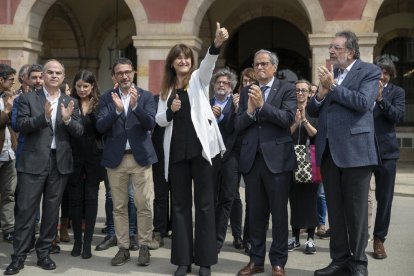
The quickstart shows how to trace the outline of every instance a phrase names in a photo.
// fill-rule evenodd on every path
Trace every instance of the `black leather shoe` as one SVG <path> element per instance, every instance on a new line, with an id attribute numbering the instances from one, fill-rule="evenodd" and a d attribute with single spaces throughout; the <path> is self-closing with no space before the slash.
<path id="1" fill-rule="evenodd" d="M 177 270 L 175 271 L 174 276 L 185 276 L 188 274 L 186 273 L 191 273 L 191 265 L 186 266 L 184 265 L 182 266 L 178 266 Z"/>
<path id="2" fill-rule="evenodd" d="M 137 241 L 135 235 L 131 236 L 130 237 L 130 245 L 129 250 L 133 251 L 137 251 L 139 250 L 139 246 Z"/>
<path id="3" fill-rule="evenodd" d="M 211 271 L 210 266 L 201 266 L 199 270 L 199 276 L 211 276 Z"/>
<path id="4" fill-rule="evenodd" d="M 20 270 L 24 268 L 24 260 L 20 258 L 13 258 L 11 263 L 10 264 L 6 269 L 4 272 L 4 275 L 12 275 L 16 274 L 20 272 Z"/>
<path id="5" fill-rule="evenodd" d="M 245 248 L 244 245 L 243 240 L 239 237 L 237 238 L 235 238 L 233 242 L 233 245 L 236 249 L 241 250 Z"/>
<path id="6" fill-rule="evenodd" d="M 326 267 L 322 269 L 316 270 L 314 273 L 315 276 L 333 275 L 337 276 L 346 275 L 348 276 L 350 273 L 346 266 L 347 265 L 339 265 L 331 263 Z"/>
<path id="7" fill-rule="evenodd" d="M 42 269 L 47 270 L 52 270 L 56 269 L 56 265 L 54 261 L 48 256 L 42 258 L 37 261 L 37 265 L 41 267 Z"/>
<path id="8" fill-rule="evenodd" d="M 117 245 L 117 240 L 116 236 L 107 236 L 103 239 L 105 240 L 98 245 L 97 245 L 95 250 L 97 251 L 101 251 L 109 249 L 109 248 Z"/>

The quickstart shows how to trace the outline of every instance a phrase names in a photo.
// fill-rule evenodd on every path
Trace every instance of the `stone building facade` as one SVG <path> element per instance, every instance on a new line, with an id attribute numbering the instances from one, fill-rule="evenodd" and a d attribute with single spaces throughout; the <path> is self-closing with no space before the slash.
<path id="1" fill-rule="evenodd" d="M 328 46 L 335 32 L 346 29 L 354 31 L 359 37 L 361 59 L 371 62 L 375 56 L 385 53 L 392 55 L 398 67 L 397 83 L 405 88 L 407 101 L 405 123 L 398 127 L 398 135 L 404 151 L 403 158 L 414 160 L 414 49 L 414 0 L 247 0 L 58 0 L 0 0 L 0 62 L 9 64 L 18 70 L 22 65 L 29 63 L 42 63 L 51 57 L 60 60 L 65 66 L 67 79 L 70 84 L 75 72 L 84 67 L 96 73 L 102 90 L 111 87 L 108 49 L 117 41 L 126 56 L 132 59 L 137 67 L 137 85 L 158 94 L 165 58 L 170 48 L 177 43 L 186 43 L 193 48 L 197 58 L 202 58 L 212 41 L 217 20 L 230 31 L 230 39 L 223 47 L 217 67 L 227 66 L 238 72 L 251 65 L 253 53 L 260 48 L 276 51 L 280 58 L 278 77 L 293 81 L 298 78 L 316 80 L 316 67 L 327 64 Z M 114 37 L 118 25 L 118 40 Z"/>

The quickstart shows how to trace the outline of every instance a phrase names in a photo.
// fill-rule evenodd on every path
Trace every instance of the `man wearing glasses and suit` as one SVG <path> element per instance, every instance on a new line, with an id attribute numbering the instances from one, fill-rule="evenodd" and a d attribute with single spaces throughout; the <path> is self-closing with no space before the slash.
<path id="1" fill-rule="evenodd" d="M 358 39 L 352 31 L 343 31 L 336 33 L 329 48 L 331 71 L 324 66 L 318 67 L 318 72 L 320 83 L 318 92 L 309 105 L 309 114 L 319 118 L 318 131 L 315 142 L 317 163 L 321 166 L 321 170 L 327 203 L 331 233 L 330 246 L 330 253 L 332 261 L 327 267 L 315 271 L 315 275 L 336 275 L 349 272 L 353 275 L 368 275 L 367 265 L 368 261 L 365 252 L 368 239 L 368 192 L 373 166 L 377 165 L 379 159 L 375 139 L 373 115 L 374 103 L 378 93 L 378 84 L 380 76 L 380 71 L 378 66 L 360 61 Z"/>
<path id="2" fill-rule="evenodd" d="M 118 58 L 112 68 L 112 77 L 118 84 L 118 88 L 109 90 L 101 96 L 96 126 L 97 130 L 103 134 L 105 140 L 101 165 L 106 167 L 112 195 L 114 224 L 119 250 L 115 257 L 111 261 L 111 265 L 118 266 L 125 264 L 130 258 L 129 250 L 130 244 L 128 221 L 128 187 L 130 177 L 134 188 L 134 195 L 137 212 L 138 236 L 140 247 L 138 265 L 147 267 L 150 263 L 149 247 L 152 241 L 152 219 L 151 198 L 153 189 L 151 165 L 158 160 L 151 139 L 151 132 L 155 125 L 155 116 L 156 112 L 154 100 L 151 93 L 137 87 L 133 84 L 134 70 L 131 60 L 124 58 Z"/>
<path id="3" fill-rule="evenodd" d="M 294 120 L 296 112 L 296 99 L 295 86 L 287 81 L 281 81 L 274 77 L 278 66 L 278 59 L 275 53 L 265 50 L 260 50 L 255 53 L 253 66 L 259 83 L 247 86 L 241 91 L 238 111 L 235 124 L 236 129 L 243 137 L 239 163 L 239 168 L 243 176 L 246 186 L 246 196 L 249 203 L 249 210 L 247 215 L 249 219 L 248 227 L 251 239 L 250 262 L 239 271 L 237 275 L 250 275 L 264 272 L 264 263 L 266 252 L 266 227 L 269 211 L 272 215 L 272 244 L 268 254 L 272 267 L 272 276 L 279 276 L 285 275 L 284 267 L 288 257 L 288 218 L 287 207 L 290 184 L 292 180 L 292 173 L 296 165 L 296 160 L 292 138 L 290 132 L 290 127 Z"/>

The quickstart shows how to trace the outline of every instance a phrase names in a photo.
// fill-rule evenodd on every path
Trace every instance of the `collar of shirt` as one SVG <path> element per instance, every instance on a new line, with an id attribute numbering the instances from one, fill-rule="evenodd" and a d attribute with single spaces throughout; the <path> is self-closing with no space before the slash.
<path id="1" fill-rule="evenodd" d="M 225 99 L 222 101 L 221 101 L 216 97 L 214 95 L 214 98 L 215 104 L 220 105 L 225 105 L 229 99 L 230 97 L 230 95 L 227 95 Z"/>
<path id="2" fill-rule="evenodd" d="M 267 88 L 265 92 L 266 92 L 266 94 L 270 87 L 271 89 L 272 86 L 274 81 L 274 77 L 272 77 L 272 78 L 268 83 L 261 85 L 263 84 L 260 84 L 260 88 L 264 86 L 268 86 L 268 90 Z"/>
<path id="3" fill-rule="evenodd" d="M 53 130 L 53 137 L 51 145 L 51 149 L 56 149 L 55 130 L 56 118 L 57 112 L 58 107 L 59 109 L 58 102 L 61 95 L 60 91 L 60 89 L 56 98 L 52 100 L 50 95 L 46 88 L 44 87 L 43 86 L 44 93 L 47 101 L 49 101 L 52 107 L 52 111 L 51 118 L 49 122 L 50 123 Z"/>
<path id="4" fill-rule="evenodd" d="M 343 70 L 339 69 L 339 73 L 337 77 L 337 83 L 340 84 L 341 84 L 343 80 L 344 80 L 348 73 L 351 69 L 355 63 L 356 61 L 355 59 L 350 65 Z"/>
<path id="5" fill-rule="evenodd" d="M 47 87 L 43 87 L 43 90 L 46 98 L 52 105 L 59 100 L 59 99 L 61 95 L 60 90 L 59 91 L 57 97 L 53 100 L 52 100 L 50 95 L 46 88 Z"/>
<path id="6" fill-rule="evenodd" d="M 274 81 L 274 77 L 272 77 L 272 78 L 267 84 L 261 85 L 260 86 L 261 89 L 263 86 L 267 86 L 268 88 L 264 91 L 263 95 L 264 93 L 264 101 L 265 103 L 269 94 L 270 89 L 272 86 Z"/>
<path id="7" fill-rule="evenodd" d="M 123 93 L 119 87 L 118 89 L 121 99 L 126 100 L 129 98 L 130 98 L 131 93 L 130 93 L 129 89 L 127 94 L 125 94 Z"/>

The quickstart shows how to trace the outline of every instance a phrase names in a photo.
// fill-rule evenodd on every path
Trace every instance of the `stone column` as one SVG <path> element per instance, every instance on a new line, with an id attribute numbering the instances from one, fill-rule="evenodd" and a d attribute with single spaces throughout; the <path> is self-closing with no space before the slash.
<path id="1" fill-rule="evenodd" d="M 6 61 L 10 61 L 12 67 L 18 71 L 21 67 L 26 64 L 32 64 L 37 62 L 39 53 L 41 52 L 41 48 L 43 43 L 37 40 L 26 38 L 25 39 L 9 38 L 12 36 L 4 36 L 0 41 L 0 60 Z M 20 85 L 16 80 L 16 86 Z"/>
<path id="2" fill-rule="evenodd" d="M 312 82 L 318 84 L 317 69 L 318 67 L 323 65 L 326 66 L 329 64 L 329 54 L 328 47 L 334 37 L 334 34 L 309 34 L 309 41 L 310 47 L 312 50 Z M 363 61 L 368 62 L 373 62 L 373 48 L 377 41 L 378 33 L 356 33 L 359 39 L 360 57 Z"/>
<path id="3" fill-rule="evenodd" d="M 187 45 L 193 49 L 195 60 L 197 63 L 202 44 L 202 40 L 195 36 L 163 35 L 149 36 L 133 36 L 133 44 L 137 50 L 137 74 L 138 86 L 144 89 L 149 90 L 155 94 L 158 94 L 161 86 L 164 69 L 165 60 L 171 47 L 178 43 L 182 43 Z"/>

